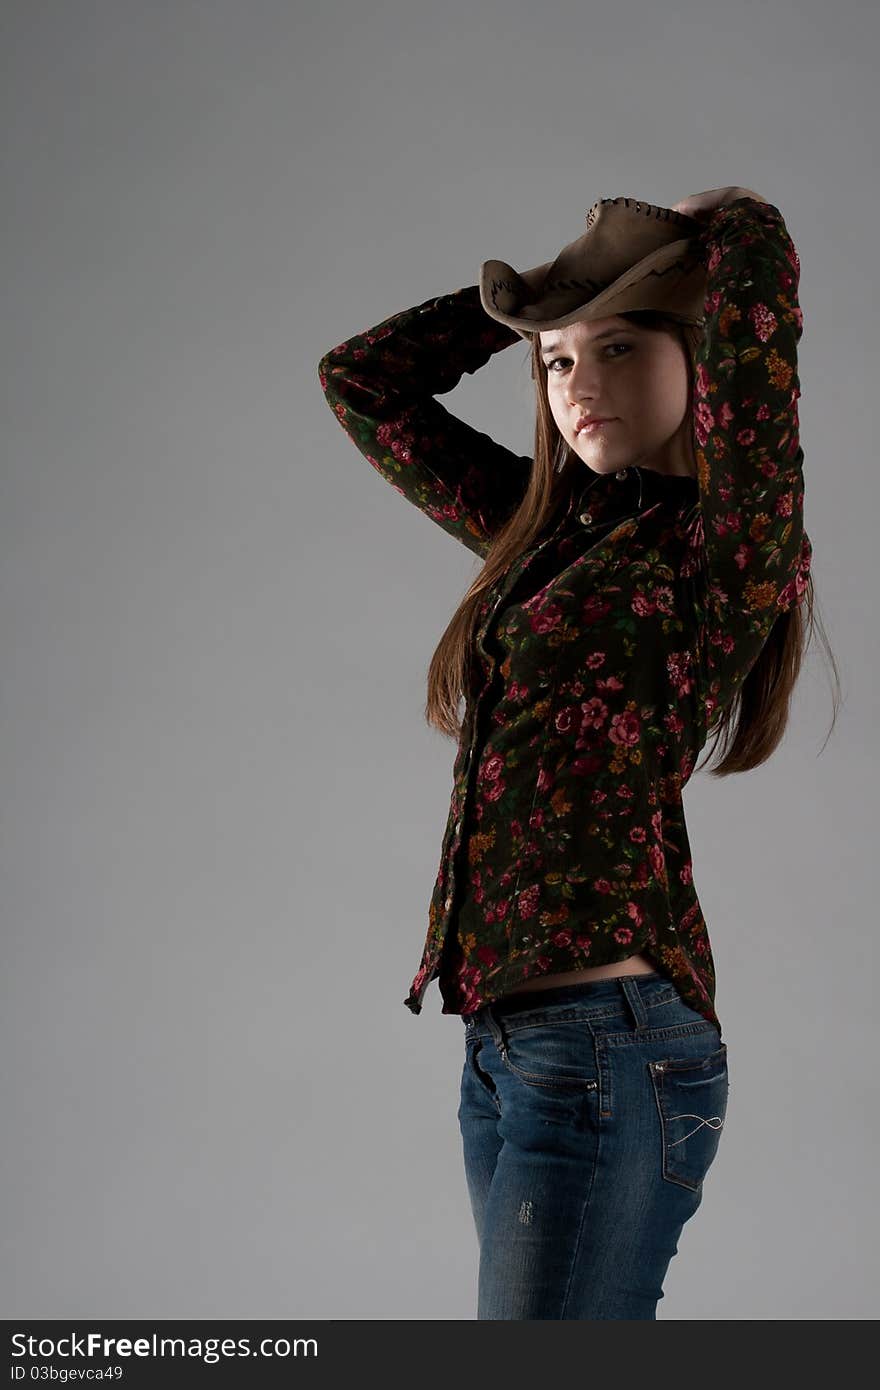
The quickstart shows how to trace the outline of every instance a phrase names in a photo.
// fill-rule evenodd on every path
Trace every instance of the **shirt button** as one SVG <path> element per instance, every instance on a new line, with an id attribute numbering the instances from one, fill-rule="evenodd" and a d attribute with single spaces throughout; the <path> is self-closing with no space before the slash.
<path id="1" fill-rule="evenodd" d="M 579 519 L 584 525 L 590 525 L 593 519 L 591 513 L 587 511 L 580 514 Z"/>
<path id="2" fill-rule="evenodd" d="M 628 469 L 624 468 L 625 469 L 618 470 L 615 475 L 618 480 L 624 480 L 628 475 Z"/>

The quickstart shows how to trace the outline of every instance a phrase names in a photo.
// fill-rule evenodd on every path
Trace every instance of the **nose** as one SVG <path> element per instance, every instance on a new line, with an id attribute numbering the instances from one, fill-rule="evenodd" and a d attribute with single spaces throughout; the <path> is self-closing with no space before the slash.
<path id="1" fill-rule="evenodd" d="M 601 365 L 595 362 L 583 361 L 572 366 L 566 383 L 569 400 L 574 405 L 602 398 L 601 379 Z"/>

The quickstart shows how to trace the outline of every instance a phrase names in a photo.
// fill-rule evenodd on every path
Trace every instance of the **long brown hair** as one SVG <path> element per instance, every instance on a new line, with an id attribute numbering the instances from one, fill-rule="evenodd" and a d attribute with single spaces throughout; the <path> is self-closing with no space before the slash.
<path id="1" fill-rule="evenodd" d="M 536 388 L 533 464 L 524 496 L 492 541 L 482 568 L 466 591 L 439 642 L 428 669 L 425 715 L 428 724 L 456 740 L 460 737 L 463 719 L 458 708 L 466 698 L 474 636 L 484 595 L 543 530 L 578 480 L 583 478 L 583 463 L 573 458 L 552 416 L 547 391 L 547 368 L 542 358 L 539 334 L 530 339 L 531 374 Z M 813 578 L 809 573 L 802 603 L 779 614 L 757 659 L 738 688 L 737 694 L 708 727 L 713 739 L 707 763 L 720 747 L 719 762 L 708 771 L 718 777 L 753 769 L 768 759 L 782 740 L 788 722 L 791 699 L 814 630 L 817 626 L 833 667 L 837 694 L 841 688 L 836 663 L 818 615 L 814 613 L 815 597 Z M 696 353 L 703 333 L 698 325 L 684 324 L 652 309 L 620 314 L 643 328 L 674 334 L 685 349 L 692 407 Z"/>

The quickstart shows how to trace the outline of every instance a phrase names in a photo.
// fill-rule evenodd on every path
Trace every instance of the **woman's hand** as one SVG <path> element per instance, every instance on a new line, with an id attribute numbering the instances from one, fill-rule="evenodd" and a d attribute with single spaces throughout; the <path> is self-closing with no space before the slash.
<path id="1" fill-rule="evenodd" d="M 756 193 L 743 187 L 730 186 L 705 191 L 688 197 L 672 205 L 672 209 L 701 221 L 707 220 L 717 208 L 744 197 L 748 197 L 760 202 L 768 201 Z"/>

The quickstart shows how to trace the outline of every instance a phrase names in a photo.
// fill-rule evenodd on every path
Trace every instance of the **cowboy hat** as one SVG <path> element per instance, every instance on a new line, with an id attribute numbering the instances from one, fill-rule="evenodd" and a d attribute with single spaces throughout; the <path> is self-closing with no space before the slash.
<path id="1" fill-rule="evenodd" d="M 702 324 L 707 273 L 695 241 L 702 224 L 695 217 L 624 196 L 597 200 L 586 215 L 586 232 L 563 248 L 555 259 L 520 273 L 505 261 L 494 259 L 482 263 L 479 280 L 481 304 L 489 316 L 517 331 L 527 341 L 539 331 L 641 309 L 655 309 L 683 323 Z"/>

